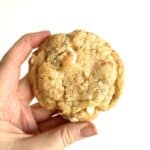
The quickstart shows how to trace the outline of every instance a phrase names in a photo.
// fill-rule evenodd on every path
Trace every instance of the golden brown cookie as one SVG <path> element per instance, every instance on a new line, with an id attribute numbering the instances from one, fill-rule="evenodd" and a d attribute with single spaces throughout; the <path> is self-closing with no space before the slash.
<path id="1" fill-rule="evenodd" d="M 107 42 L 102 39 L 97 35 L 92 33 L 81 30 L 76 30 L 68 34 L 55 34 L 47 38 L 37 51 L 33 53 L 30 59 L 29 79 L 31 84 L 33 88 L 34 93 L 38 100 L 40 104 L 51 112 L 56 111 L 64 117 L 74 122 L 79 121 L 86 121 L 94 119 L 97 115 L 99 111 L 107 110 L 115 104 L 121 92 L 123 83 L 123 65 L 121 60 L 118 55 Z"/>

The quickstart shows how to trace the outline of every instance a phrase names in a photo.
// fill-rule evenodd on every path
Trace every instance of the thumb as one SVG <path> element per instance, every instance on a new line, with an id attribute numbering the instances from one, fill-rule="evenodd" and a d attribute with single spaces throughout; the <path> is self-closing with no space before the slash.
<path id="1" fill-rule="evenodd" d="M 91 136 L 96 134 L 97 132 L 95 126 L 91 123 L 87 122 L 85 123 L 69 123 L 59 127 L 56 130 L 55 128 L 56 132 L 54 134 L 56 135 L 51 138 L 57 139 L 56 141 L 56 145 L 60 145 L 62 147 L 59 149 L 62 149 L 71 144 L 83 138 Z"/>
<path id="2" fill-rule="evenodd" d="M 84 123 L 69 123 L 56 128 L 47 132 L 39 134 L 40 135 L 34 136 L 33 136 L 21 142 L 19 145 L 21 144 L 21 147 L 25 146 L 28 150 L 49 150 L 47 149 L 56 150 L 62 150 L 69 145 L 83 138 L 91 136 L 96 134 L 97 132 L 95 127 L 92 123 L 86 122 Z"/>

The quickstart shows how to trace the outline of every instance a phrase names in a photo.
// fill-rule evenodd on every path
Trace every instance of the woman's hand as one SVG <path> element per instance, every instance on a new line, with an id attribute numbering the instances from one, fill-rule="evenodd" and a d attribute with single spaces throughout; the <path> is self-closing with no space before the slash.
<path id="1" fill-rule="evenodd" d="M 68 145 L 80 139 L 96 134 L 96 130 L 93 124 L 88 122 L 78 123 L 70 123 L 65 120 L 61 116 L 51 117 L 48 112 L 41 107 L 38 103 L 31 106 L 29 104 L 33 98 L 32 90 L 29 84 L 27 78 L 27 74 L 23 79 L 19 80 L 21 65 L 26 59 L 34 48 L 37 48 L 44 39 L 51 34 L 47 31 L 40 32 L 27 34 L 20 38 L 14 45 L 6 54 L 3 58 L 0 63 L 0 149 L 5 150 L 62 150 Z"/>

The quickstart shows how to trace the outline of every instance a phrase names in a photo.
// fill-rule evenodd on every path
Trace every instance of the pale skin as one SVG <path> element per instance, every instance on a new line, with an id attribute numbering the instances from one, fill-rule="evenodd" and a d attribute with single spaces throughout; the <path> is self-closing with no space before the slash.
<path id="1" fill-rule="evenodd" d="M 51 115 L 37 103 L 31 106 L 29 104 L 34 96 L 30 85 L 27 78 L 27 74 L 23 79 L 19 80 L 21 66 L 27 58 L 34 48 L 38 48 L 39 46 L 45 38 L 51 35 L 48 31 L 41 31 L 43 32 L 30 33 L 23 36 L 12 46 L 0 62 L 0 149 L 5 150 L 62 150 L 69 145 L 80 139 L 94 135 L 97 133 L 95 126 L 91 122 L 74 123 L 70 123 L 62 118 L 61 116 L 51 117 Z"/>

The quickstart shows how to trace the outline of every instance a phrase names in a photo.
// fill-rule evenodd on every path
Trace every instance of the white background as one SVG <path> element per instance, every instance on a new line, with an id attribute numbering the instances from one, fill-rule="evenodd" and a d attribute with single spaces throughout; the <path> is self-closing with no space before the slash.
<path id="1" fill-rule="evenodd" d="M 149 150 L 150 148 L 150 87 L 150 21 L 150 5 L 148 0 L 92 0 L 17 0 L 0 0 L 0 56 L 1 58 L 11 45 L 24 33 L 42 30 L 51 30 L 52 33 L 61 32 L 69 32 L 75 29 L 79 28 L 94 32 L 98 34 L 106 40 L 110 42 L 115 49 L 120 53 L 124 62 L 126 71 L 126 82 L 123 94 L 118 103 L 114 108 L 107 112 L 102 112 L 98 118 L 94 121 L 98 129 L 99 133 L 97 136 L 83 140 L 72 145 L 67 149 L 72 150 L 82 149 L 89 150 L 93 149 L 100 150 L 126 150 L 130 149 L 143 150 Z M 21 76 L 27 72 L 27 61 L 22 68 Z"/>

